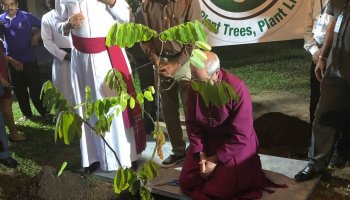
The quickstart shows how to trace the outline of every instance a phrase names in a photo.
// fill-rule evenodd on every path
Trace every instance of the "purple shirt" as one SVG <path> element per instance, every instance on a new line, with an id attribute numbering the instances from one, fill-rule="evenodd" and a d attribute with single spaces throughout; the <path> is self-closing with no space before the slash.
<path id="1" fill-rule="evenodd" d="M 234 75 L 227 72 L 221 69 L 218 78 L 230 84 L 237 93 L 239 97 L 239 102 L 235 102 L 231 101 L 229 104 L 219 107 L 212 106 L 206 107 L 199 93 L 195 92 L 190 88 L 188 94 L 187 106 L 186 125 L 190 143 L 192 147 L 192 153 L 196 153 L 204 151 L 209 155 L 217 154 L 220 161 L 224 163 L 234 157 L 239 160 L 247 155 L 256 154 L 257 152 L 258 144 L 253 124 L 253 117 L 251 97 L 249 92 L 244 82 Z"/>
<path id="2" fill-rule="evenodd" d="M 2 25 L 0 29 L 0 33 L 4 35 L 5 40 L 4 45 L 6 50 L 6 54 L 22 62 L 28 62 L 35 61 L 36 59 L 34 52 L 31 46 L 32 32 L 32 27 L 36 27 L 41 28 L 41 20 L 30 13 L 19 10 L 17 10 L 16 16 L 11 19 L 8 17 L 6 12 L 0 15 L 0 22 Z"/>

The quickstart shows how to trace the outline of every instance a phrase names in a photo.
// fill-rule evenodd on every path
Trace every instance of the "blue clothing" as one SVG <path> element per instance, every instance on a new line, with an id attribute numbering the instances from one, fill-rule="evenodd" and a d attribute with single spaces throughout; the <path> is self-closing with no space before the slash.
<path id="1" fill-rule="evenodd" d="M 5 38 L 4 45 L 6 50 L 6 54 L 22 62 L 31 62 L 36 60 L 34 52 L 31 46 L 32 32 L 32 27 L 36 27 L 41 28 L 41 20 L 30 13 L 19 10 L 17 10 L 16 16 L 10 20 L 6 12 L 0 15 L 0 22 L 2 25 L 0 29 L 0 33 L 4 35 L 4 40 Z"/>
<path id="2" fill-rule="evenodd" d="M 0 114 L 0 159 L 3 159 L 9 157 L 10 155 L 9 151 L 7 138 L 5 128 L 4 122 L 1 111 Z M 0 97 L 3 93 L 3 88 L 0 84 Z"/>

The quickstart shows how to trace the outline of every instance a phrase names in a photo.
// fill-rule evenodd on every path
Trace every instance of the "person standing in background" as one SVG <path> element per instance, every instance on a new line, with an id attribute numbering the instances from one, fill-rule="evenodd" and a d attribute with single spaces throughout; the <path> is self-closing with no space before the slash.
<path id="1" fill-rule="evenodd" d="M 6 55 L 10 56 L 10 63 L 9 65 L 11 81 L 14 87 L 14 91 L 19 104 L 20 109 L 23 115 L 20 121 L 32 118 L 33 114 L 31 110 L 29 99 L 29 95 L 34 105 L 37 110 L 43 118 L 49 117 L 48 113 L 43 106 L 40 97 L 40 93 L 42 85 L 41 83 L 39 67 L 36 60 L 32 46 L 38 45 L 40 40 L 40 31 L 33 36 L 32 35 L 32 28 L 34 27 L 41 28 L 41 20 L 34 16 L 33 14 L 19 10 L 17 0 L 2 0 L 2 7 L 5 12 L 0 15 L 0 21 L 2 25 L 0 30 L 0 34 L 4 36 Z M 23 63 L 23 65 L 13 65 L 12 58 Z M 28 87 L 29 89 L 29 93 L 28 95 Z"/>
<path id="2" fill-rule="evenodd" d="M 320 83 L 317 79 L 315 73 L 315 68 L 317 63 L 318 63 L 320 51 L 324 40 L 328 24 L 329 24 L 331 16 L 325 12 L 328 4 L 329 0 L 308 0 L 306 4 L 304 26 L 304 49 L 310 53 L 312 57 L 310 72 L 310 103 L 309 107 L 310 125 L 310 130 L 309 134 L 311 137 L 312 127 L 312 123 L 313 125 L 315 111 L 319 100 L 320 94 Z"/>
<path id="3" fill-rule="evenodd" d="M 104 81 L 108 72 L 113 66 L 122 73 L 130 94 L 132 93 L 133 85 L 129 63 L 124 49 L 114 46 L 108 49 L 105 43 L 106 37 L 112 25 L 129 21 L 130 15 L 129 5 L 123 0 L 61 0 L 56 2 L 56 9 L 58 12 L 58 21 L 55 28 L 62 34 L 66 35 L 71 34 L 73 44 L 71 60 L 72 85 L 73 87 L 75 103 L 79 104 L 85 101 L 85 87 L 90 86 L 93 101 L 107 97 L 116 96 L 115 91 L 107 87 Z M 146 137 L 143 124 L 141 110 L 138 104 L 133 110 L 126 110 L 123 114 L 115 115 L 110 127 L 110 131 L 105 134 L 104 138 L 114 150 L 119 158 L 122 167 L 131 167 L 133 161 L 137 161 L 146 145 Z M 84 124 L 82 128 L 82 136 L 80 142 L 82 158 L 82 165 L 87 173 L 90 173 L 100 167 L 103 171 L 111 171 L 116 170 L 120 167 L 113 153 L 107 146 L 101 138 L 94 133 L 88 125 Z M 77 113 L 83 117 L 84 111 L 81 107 Z M 91 118 L 90 123 L 95 124 L 96 120 Z"/>
<path id="4" fill-rule="evenodd" d="M 11 88 L 9 76 L 8 72 L 7 67 L 8 62 L 13 62 L 10 64 L 14 65 L 18 65 L 20 68 L 23 64 L 21 62 L 17 61 L 14 59 L 9 57 L 4 54 L 3 42 L 4 41 L 0 40 L 0 86 L 2 86 L 4 91 L 2 96 L 0 96 L 0 112 L 2 112 L 4 119 L 9 130 L 10 136 L 10 141 L 15 142 L 23 141 L 27 139 L 18 131 L 17 131 L 14 119 L 12 108 L 12 97 L 13 99 Z"/>
<path id="5" fill-rule="evenodd" d="M 5 128 L 2 112 L 0 110 L 0 163 L 10 168 L 15 168 L 18 166 L 18 162 L 11 157 L 10 155 L 7 138 Z M 0 96 L 1 98 L 4 93 L 4 89 L 2 85 L 0 83 Z"/>
<path id="6" fill-rule="evenodd" d="M 315 114 L 311 142 L 311 146 L 309 150 L 309 161 L 307 166 L 295 175 L 295 180 L 299 182 L 306 181 L 324 173 L 327 168 L 331 163 L 331 157 L 334 152 L 338 152 L 340 157 L 343 157 L 345 161 L 349 159 L 350 151 L 349 147 L 350 129 L 350 26 L 348 26 L 350 19 L 350 0 L 330 0 L 327 10 L 327 13 L 332 16 L 329 24 L 323 46 L 319 55 L 319 59 L 315 71 L 316 77 L 321 83 L 321 93 L 319 102 Z M 334 145 L 342 137 L 341 145 Z"/>
<path id="7" fill-rule="evenodd" d="M 186 151 L 186 144 L 183 137 L 183 133 L 180 122 L 179 103 L 179 94 L 184 105 L 186 105 L 186 97 L 188 82 L 190 77 L 189 60 L 193 48 L 192 44 L 184 45 L 174 41 L 162 43 L 159 38 L 153 38 L 149 41 L 141 44 L 142 49 L 148 58 L 153 63 L 155 70 L 159 70 L 161 78 L 160 86 L 163 91 L 161 94 L 161 104 L 162 112 L 172 147 L 172 154 L 162 162 L 162 167 L 171 167 L 184 160 Z M 201 12 L 200 5 L 198 0 L 166 0 L 162 1 L 148 0 L 142 1 L 142 23 L 159 33 L 182 23 L 189 22 L 201 19 Z M 170 90 L 169 88 L 174 83 Z"/>
<path id="8" fill-rule="evenodd" d="M 58 15 L 55 9 L 55 0 L 46 0 L 46 6 L 51 10 L 42 17 L 41 36 L 45 47 L 53 56 L 52 71 L 52 81 L 54 85 L 58 87 L 59 91 L 62 92 L 66 99 L 72 102 L 73 100 L 73 94 L 71 80 L 70 64 L 71 56 L 71 45 L 69 37 L 64 36 L 57 31 L 55 27 L 57 21 L 56 19 Z"/>

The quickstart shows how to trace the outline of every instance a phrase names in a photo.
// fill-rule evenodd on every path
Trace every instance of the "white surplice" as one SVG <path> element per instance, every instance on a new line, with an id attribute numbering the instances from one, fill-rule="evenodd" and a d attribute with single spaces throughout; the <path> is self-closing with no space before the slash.
<path id="1" fill-rule="evenodd" d="M 128 22 L 130 17 L 129 5 L 123 0 L 117 0 L 115 5 L 111 8 L 108 6 L 95 0 L 61 0 L 57 11 L 59 12 L 59 21 L 61 22 L 56 24 L 56 29 L 63 34 L 63 26 L 65 21 L 74 14 L 82 12 L 85 19 L 81 27 L 71 30 L 71 34 L 85 38 L 89 38 L 106 37 L 111 26 L 117 22 Z M 112 68 L 107 51 L 95 54 L 87 54 L 80 52 L 73 48 L 71 65 L 72 75 L 72 82 L 75 100 L 78 104 L 85 100 L 85 86 L 90 86 L 93 100 L 100 99 L 110 96 L 115 96 L 115 92 L 104 85 L 104 81 L 108 71 Z M 114 155 L 104 143 L 88 126 L 84 125 L 81 141 L 82 166 L 87 167 L 94 162 L 98 161 L 102 170 L 107 171 L 117 170 L 119 167 Z M 110 132 L 106 133 L 105 138 L 109 145 L 114 149 L 118 156 L 123 167 L 130 167 L 132 161 L 136 160 L 141 156 L 136 153 L 136 147 L 133 129 L 131 128 L 125 129 L 121 112 L 118 116 L 115 116 L 111 126 Z M 129 64 L 124 48 L 122 53 Z M 81 117 L 83 114 L 83 108 L 78 111 Z M 90 122 L 94 125 L 94 119 Z M 128 70 L 131 71 L 130 65 Z"/>
<path id="2" fill-rule="evenodd" d="M 70 37 L 64 36 L 57 31 L 55 27 L 57 14 L 56 10 L 52 10 L 44 15 L 43 15 L 41 23 L 41 35 L 45 48 L 50 52 L 53 57 L 52 70 L 52 80 L 53 84 L 57 86 L 60 92 L 62 92 L 66 99 L 72 102 L 73 100 L 73 96 L 71 80 L 70 61 L 64 59 L 67 53 L 67 52 L 59 48 L 71 48 Z"/>

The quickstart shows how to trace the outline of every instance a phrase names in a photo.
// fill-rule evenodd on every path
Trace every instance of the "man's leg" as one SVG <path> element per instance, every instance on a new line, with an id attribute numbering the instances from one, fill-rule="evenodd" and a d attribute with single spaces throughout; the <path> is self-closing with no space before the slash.
<path id="1" fill-rule="evenodd" d="M 20 109 L 22 113 L 25 117 L 32 117 L 32 112 L 30 106 L 29 97 L 27 89 L 27 81 L 25 76 L 24 71 L 19 71 L 15 70 L 15 68 L 10 65 L 10 70 L 11 82 L 14 87 L 13 89 L 17 99 Z M 35 74 L 33 78 L 37 78 L 37 74 Z"/>
<path id="2" fill-rule="evenodd" d="M 10 168 L 16 168 L 18 164 L 16 160 L 13 159 L 10 155 L 7 138 L 6 135 L 4 123 L 1 111 L 0 114 L 0 163 Z"/>
<path id="3" fill-rule="evenodd" d="M 28 88 L 29 86 L 30 96 L 32 101 L 34 105 L 37 110 L 42 116 L 48 113 L 43 106 L 42 102 L 40 98 L 40 94 L 42 86 L 40 77 L 40 73 L 38 64 L 36 62 L 31 62 L 25 63 L 24 70 L 25 76 L 27 80 Z"/>
<path id="4" fill-rule="evenodd" d="M 0 111 L 0 159 L 2 159 L 6 158 L 10 156 L 8 145 L 7 137 L 6 135 L 5 126 L 2 114 Z"/>
<path id="5" fill-rule="evenodd" d="M 309 156 L 310 160 L 308 166 L 298 173 L 295 177 L 297 181 L 304 181 L 312 178 L 318 175 L 326 168 L 329 163 L 330 156 L 333 150 L 334 144 L 338 136 L 337 133 L 338 128 L 333 125 L 329 123 L 329 118 L 336 112 L 340 110 L 344 109 L 350 100 L 350 91 L 349 87 L 344 80 L 328 73 L 324 77 L 321 84 L 321 95 L 320 99 L 315 115 L 315 119 L 313 123 L 313 131 L 312 136 L 311 147 L 309 152 Z"/>
<path id="6" fill-rule="evenodd" d="M 136 64 L 137 66 L 135 67 L 139 67 L 149 63 L 149 64 L 143 67 L 138 69 L 137 71 L 139 78 L 140 82 L 141 90 L 145 90 L 146 89 L 150 86 L 154 86 L 154 72 L 152 64 L 148 59 L 135 59 Z M 144 104 L 144 110 L 145 112 L 143 118 L 144 118 L 144 122 L 146 133 L 149 134 L 154 130 L 154 122 L 156 119 L 156 109 L 157 111 L 156 102 L 154 101 L 145 101 Z"/>
<path id="7" fill-rule="evenodd" d="M 320 83 L 317 79 L 315 73 L 315 69 L 316 65 L 312 62 L 310 70 L 310 103 L 309 107 L 310 121 L 310 130 L 309 134 L 307 138 L 309 139 L 311 138 L 312 130 L 312 126 L 314 119 L 315 113 L 319 99 L 320 95 Z"/>
<path id="8" fill-rule="evenodd" d="M 10 137 L 12 141 L 22 141 L 26 139 L 24 136 L 19 134 L 16 128 L 16 126 L 14 120 L 12 109 L 12 97 L 8 97 L 10 98 L 4 98 L 0 100 L 0 112 L 2 112 L 4 120 L 5 121 L 10 133 Z"/>
<path id="9" fill-rule="evenodd" d="M 178 84 L 176 82 L 171 89 L 162 92 L 161 95 L 162 101 L 161 101 L 163 117 L 166 125 L 170 141 L 171 142 L 173 155 L 164 160 L 162 164 L 169 167 L 173 166 L 180 161 L 184 160 L 185 152 L 185 143 L 183 139 L 183 135 L 181 125 L 180 123 L 179 108 Z M 166 81 L 162 81 L 161 86 L 162 90 L 169 88 L 174 80 L 169 81 L 171 82 Z"/>

